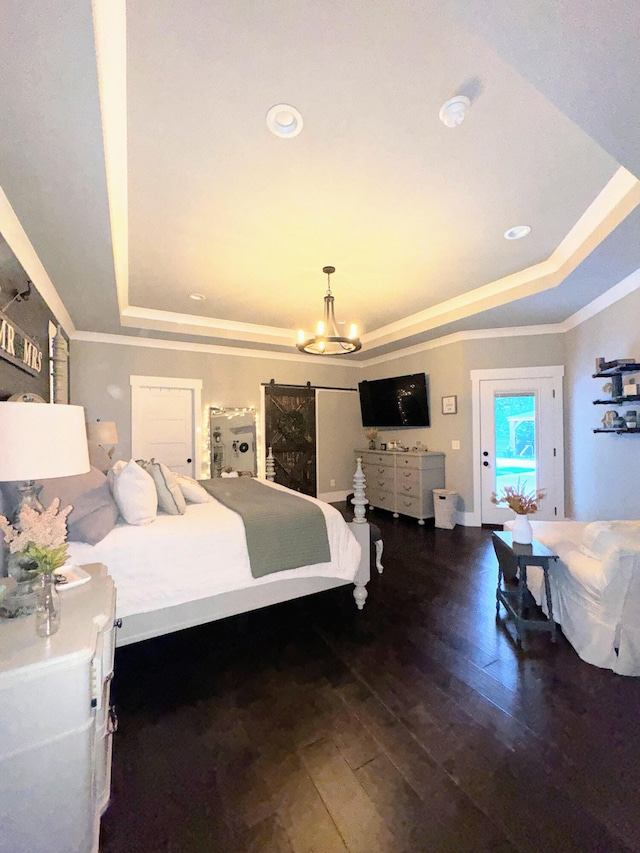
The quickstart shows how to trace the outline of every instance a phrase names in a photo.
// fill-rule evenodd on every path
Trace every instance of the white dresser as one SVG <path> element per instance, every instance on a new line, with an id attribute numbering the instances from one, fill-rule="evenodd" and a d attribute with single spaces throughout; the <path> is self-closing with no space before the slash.
<path id="1" fill-rule="evenodd" d="M 87 584 L 61 592 L 61 623 L 59 631 L 47 640 L 36 636 L 35 615 L 13 620 L 0 620 L 0 852 L 5 853 L 86 853 L 98 850 L 100 816 L 107 806 L 110 795 L 111 743 L 114 720 L 109 702 L 115 643 L 115 588 L 103 565 L 83 566 L 93 577 Z"/>
<path id="2" fill-rule="evenodd" d="M 366 480 L 365 493 L 371 507 L 385 508 L 393 512 L 395 517 L 401 514 L 416 518 L 419 524 L 424 524 L 424 520 L 434 516 L 433 489 L 445 487 L 445 457 L 444 453 L 358 450 L 355 453 L 362 458 Z"/>

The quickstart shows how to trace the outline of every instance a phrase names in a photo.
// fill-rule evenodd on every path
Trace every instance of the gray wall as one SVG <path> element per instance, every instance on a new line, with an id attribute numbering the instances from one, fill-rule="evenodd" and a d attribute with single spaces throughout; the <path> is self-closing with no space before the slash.
<path id="1" fill-rule="evenodd" d="M 592 433 L 593 428 L 601 426 L 600 420 L 607 409 L 615 409 L 621 413 L 628 407 L 640 411 L 640 406 L 594 406 L 592 400 L 606 396 L 602 389 L 607 379 L 594 379 L 595 359 L 640 358 L 640 290 L 631 294 L 566 334 L 567 370 L 565 380 L 572 393 L 567 398 L 566 436 L 567 480 L 571 485 L 566 514 L 579 520 L 640 518 L 640 434 L 620 435 Z"/>
<path id="2" fill-rule="evenodd" d="M 131 452 L 131 408 L 130 375 L 199 379 L 203 382 L 202 399 L 203 413 L 212 405 L 236 407 L 253 406 L 259 413 L 261 402 L 261 383 L 274 379 L 276 383 L 324 385 L 354 388 L 357 382 L 357 370 L 346 364 L 332 365 L 311 357 L 306 362 L 271 359 L 261 356 L 256 358 L 198 352 L 162 349 L 118 344 L 71 341 L 71 402 L 85 406 L 88 420 L 112 420 L 116 422 L 120 441 L 113 459 L 129 459 Z M 346 434 L 335 417 L 329 413 L 327 422 L 332 423 L 352 448 L 361 440 L 359 436 Z M 350 459 L 351 470 L 341 477 L 342 489 L 347 490 L 354 468 Z M 320 485 L 323 491 L 329 491 L 328 482 L 338 476 L 332 469 Z M 321 455 L 326 458 L 323 437 L 319 437 Z M 350 405 L 348 423 L 353 422 Z M 326 439 L 331 447 L 333 439 L 329 435 Z"/>
<path id="3" fill-rule="evenodd" d="M 457 342 L 366 368 L 361 378 L 373 379 L 425 371 L 429 377 L 431 426 L 423 429 L 380 430 L 377 441 L 399 440 L 405 445 L 414 446 L 418 440 L 429 450 L 445 453 L 446 487 L 458 492 L 461 497 L 457 508 L 463 512 L 473 512 L 472 408 L 470 370 L 475 369 L 508 368 L 564 364 L 564 335 L 551 334 L 537 336 L 503 337 Z M 442 415 L 441 397 L 457 395 L 457 415 Z M 452 450 L 452 440 L 460 440 L 460 450 Z"/>
<path id="4" fill-rule="evenodd" d="M 121 437 L 115 458 L 128 458 L 130 451 L 130 374 L 195 378 L 203 380 L 202 405 L 253 406 L 260 408 L 260 383 L 273 379 L 283 383 L 357 387 L 357 381 L 425 371 L 430 383 L 431 428 L 380 431 L 377 441 L 396 440 L 413 447 L 419 440 L 427 449 L 446 453 L 447 486 L 461 494 L 460 510 L 473 511 L 471 369 L 565 364 L 566 516 L 579 519 L 640 517 L 640 435 L 618 436 L 594 434 L 591 429 L 598 424 L 606 407 L 594 407 L 591 400 L 602 395 L 603 381 L 591 379 L 596 358 L 640 357 L 640 291 L 637 291 L 566 334 L 514 337 L 498 337 L 453 343 L 361 369 L 353 362 L 330 364 L 314 359 L 304 362 L 235 356 L 78 341 L 71 341 L 71 401 L 86 406 L 88 419 L 116 420 Z M 333 406 L 320 416 L 321 454 L 326 460 L 334 448 L 364 446 L 365 440 L 356 409 L 352 406 L 348 418 L 340 419 Z M 320 492 L 350 488 L 351 460 L 346 452 L 343 467 L 333 465 L 320 473 Z M 458 414 L 441 414 L 441 396 L 458 396 Z M 461 450 L 451 450 L 452 440 L 460 440 Z"/>

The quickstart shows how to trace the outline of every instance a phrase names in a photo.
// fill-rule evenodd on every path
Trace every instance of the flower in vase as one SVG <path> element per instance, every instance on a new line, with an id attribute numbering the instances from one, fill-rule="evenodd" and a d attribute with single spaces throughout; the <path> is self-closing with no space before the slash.
<path id="1" fill-rule="evenodd" d="M 51 573 L 65 563 L 67 558 L 67 528 L 66 519 L 72 509 L 71 505 L 59 511 L 60 500 L 56 497 L 42 514 L 27 505 L 22 508 L 16 526 L 12 525 L 4 516 L 0 516 L 0 528 L 11 553 L 23 557 L 25 561 L 36 565 L 38 573 Z"/>
<path id="2" fill-rule="evenodd" d="M 499 496 L 494 491 L 491 496 L 491 502 L 496 505 L 505 504 L 514 512 L 519 515 L 527 515 L 537 512 L 539 508 L 539 503 L 545 496 L 544 490 L 539 489 L 527 492 L 525 489 L 526 479 L 521 486 L 519 478 L 515 486 L 505 486 Z"/>

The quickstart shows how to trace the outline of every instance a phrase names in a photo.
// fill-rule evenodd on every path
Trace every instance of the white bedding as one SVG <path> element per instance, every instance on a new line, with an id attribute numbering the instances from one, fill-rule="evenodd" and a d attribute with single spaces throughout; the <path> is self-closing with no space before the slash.
<path id="1" fill-rule="evenodd" d="M 176 516 L 160 513 L 151 524 L 136 527 L 121 522 L 96 546 L 76 542 L 69 542 L 69 561 L 77 565 L 98 562 L 103 563 L 114 580 L 117 592 L 117 615 L 122 618 L 200 599 L 221 593 L 293 578 L 328 577 L 352 581 L 358 570 L 361 550 L 348 525 L 334 507 L 310 497 L 300 495 L 321 507 L 326 520 L 331 556 L 331 562 L 278 572 L 259 579 L 252 578 L 242 518 L 215 500 L 201 504 L 188 504 L 185 516 Z M 287 490 L 277 484 L 265 483 L 273 488 Z"/>

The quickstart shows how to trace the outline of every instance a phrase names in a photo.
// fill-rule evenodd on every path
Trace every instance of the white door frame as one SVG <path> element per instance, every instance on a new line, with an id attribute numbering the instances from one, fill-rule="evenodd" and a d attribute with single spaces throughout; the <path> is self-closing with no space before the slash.
<path id="1" fill-rule="evenodd" d="M 555 406 L 553 412 L 552 433 L 554 445 L 556 449 L 556 463 L 562 475 L 559 479 L 558 500 L 562 515 L 558 519 L 564 516 L 564 445 L 563 422 L 563 387 L 564 365 L 559 365 L 519 368 L 500 368 L 469 371 L 472 384 L 472 442 L 473 476 L 473 512 L 467 514 L 468 525 L 481 527 L 481 471 L 480 398 L 480 383 L 487 380 L 545 378 L 556 380 Z"/>
<path id="2" fill-rule="evenodd" d="M 134 416 L 139 400 L 140 389 L 144 387 L 184 389 L 192 390 L 193 407 L 192 416 L 194 430 L 193 440 L 194 452 L 194 470 L 198 479 L 208 476 L 207 471 L 203 471 L 203 459 L 206 458 L 203 449 L 203 416 L 201 400 L 203 383 L 200 379 L 130 375 L 131 397 L 131 448 L 133 457 L 137 438 L 135 431 L 136 426 Z M 205 430 L 204 435 L 209 435 Z"/>

